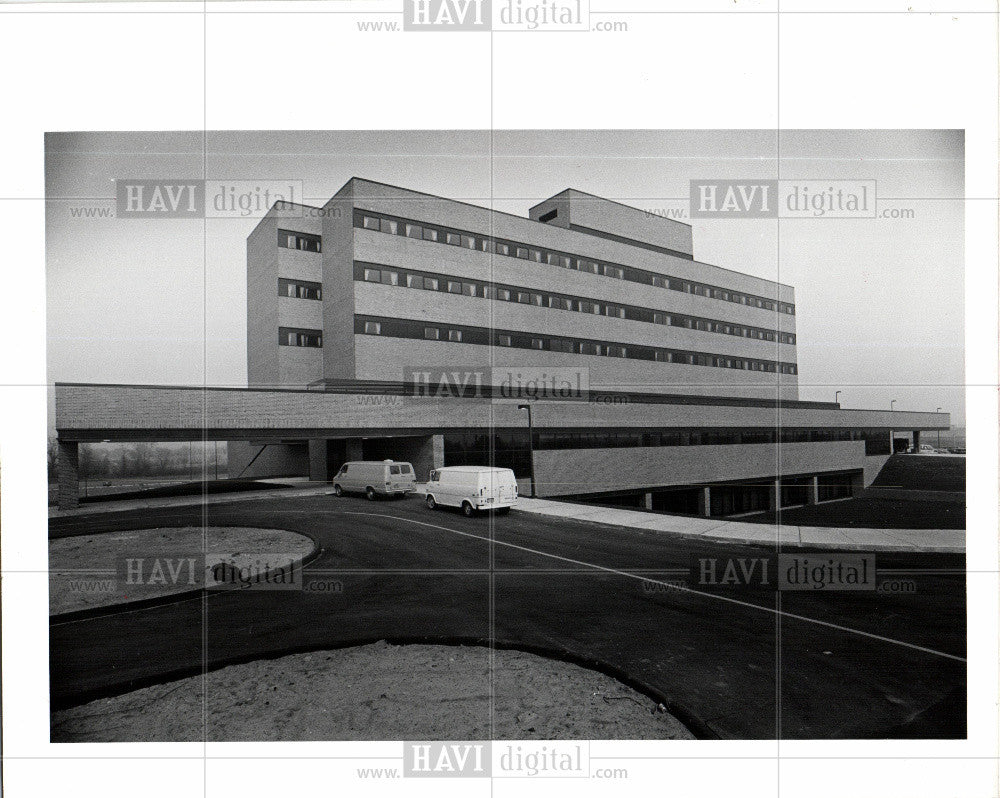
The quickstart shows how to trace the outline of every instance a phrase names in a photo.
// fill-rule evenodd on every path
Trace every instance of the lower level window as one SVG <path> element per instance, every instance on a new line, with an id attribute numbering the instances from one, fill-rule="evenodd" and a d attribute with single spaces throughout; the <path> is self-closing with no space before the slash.
<path id="1" fill-rule="evenodd" d="M 317 330 L 294 328 L 279 328 L 279 344 L 288 346 L 307 347 L 317 348 L 322 347 L 322 330 Z"/>

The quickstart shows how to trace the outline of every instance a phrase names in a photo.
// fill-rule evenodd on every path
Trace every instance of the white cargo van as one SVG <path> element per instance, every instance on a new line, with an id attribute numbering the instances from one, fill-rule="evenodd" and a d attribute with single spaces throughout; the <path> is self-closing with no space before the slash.
<path id="1" fill-rule="evenodd" d="M 346 492 L 355 492 L 364 493 L 369 500 L 373 500 L 379 495 L 405 495 L 415 491 L 415 475 L 410 463 L 386 460 L 382 461 L 361 461 L 345 463 L 332 480 L 335 494 L 339 496 Z"/>
<path id="2" fill-rule="evenodd" d="M 499 510 L 506 512 L 517 502 L 517 483 L 512 469 L 477 466 L 441 467 L 431 472 L 426 488 L 426 504 L 432 510 L 438 505 L 460 507 L 466 516 L 472 516 L 479 510 Z"/>

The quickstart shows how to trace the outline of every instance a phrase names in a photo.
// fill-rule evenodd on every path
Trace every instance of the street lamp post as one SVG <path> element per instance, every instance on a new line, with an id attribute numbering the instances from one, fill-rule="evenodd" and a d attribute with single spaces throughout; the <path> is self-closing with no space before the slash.
<path id="1" fill-rule="evenodd" d="M 529 404 L 522 404 L 518 405 L 518 410 L 526 410 L 528 415 L 529 447 L 529 463 L 530 485 L 530 498 L 536 498 L 536 492 L 533 447 L 533 432 L 532 409 Z"/>
<path id="2" fill-rule="evenodd" d="M 939 451 L 941 447 L 940 442 L 940 429 L 938 429 L 937 432 L 937 447 Z M 941 407 L 937 407 L 936 411 L 934 412 L 939 413 L 940 413 L 942 408 Z"/>
<path id="3" fill-rule="evenodd" d="M 893 435 L 893 431 L 891 428 L 889 433 L 890 441 L 890 454 L 895 454 L 895 451 Z M 893 398 L 890 403 L 890 412 L 894 411 L 894 405 L 897 400 Z"/>

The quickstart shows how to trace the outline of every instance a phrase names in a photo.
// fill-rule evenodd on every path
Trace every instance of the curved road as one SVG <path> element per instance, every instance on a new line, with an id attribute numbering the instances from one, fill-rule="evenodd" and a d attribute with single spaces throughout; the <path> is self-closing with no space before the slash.
<path id="1" fill-rule="evenodd" d="M 57 518 L 50 521 L 50 537 L 162 526 L 200 525 L 284 528 L 311 536 L 321 547 L 320 555 L 305 568 L 304 580 L 337 580 L 343 592 L 237 590 L 143 609 L 123 608 L 96 618 L 53 620 L 50 630 L 51 697 L 53 710 L 227 664 L 296 651 L 337 647 L 382 639 L 488 641 L 567 654 L 625 674 L 701 720 L 712 733 L 725 738 L 772 739 L 915 737 L 965 737 L 965 558 L 945 555 L 878 556 L 878 568 L 915 583 L 915 592 L 899 595 L 871 592 L 769 592 L 741 589 L 710 594 L 669 588 L 660 583 L 684 578 L 694 556 L 759 557 L 771 553 L 767 548 L 695 541 L 642 531 L 578 523 L 515 512 L 505 517 L 468 519 L 447 511 L 430 512 L 416 499 L 367 503 L 362 499 L 319 496 Z"/>

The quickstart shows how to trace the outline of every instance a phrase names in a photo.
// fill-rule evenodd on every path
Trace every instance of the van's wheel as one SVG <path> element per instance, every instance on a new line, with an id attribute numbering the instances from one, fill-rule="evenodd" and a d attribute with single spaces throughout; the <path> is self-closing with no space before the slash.
<path id="1" fill-rule="evenodd" d="M 339 497 L 342 496 L 343 492 L 341 485 L 335 483 L 334 488 L 334 494 Z"/>
<path id="2" fill-rule="evenodd" d="M 468 501 L 462 503 L 462 510 L 463 514 L 467 517 L 471 517 L 474 515 L 475 511 L 473 507 Z"/>
<path id="3" fill-rule="evenodd" d="M 433 496 L 428 494 L 425 500 L 426 505 L 430 510 L 434 510 L 436 506 L 436 503 Z"/>
<path id="4" fill-rule="evenodd" d="M 375 501 L 376 497 L 376 493 L 373 487 L 368 486 L 365 491 L 366 498 L 370 501 Z"/>

